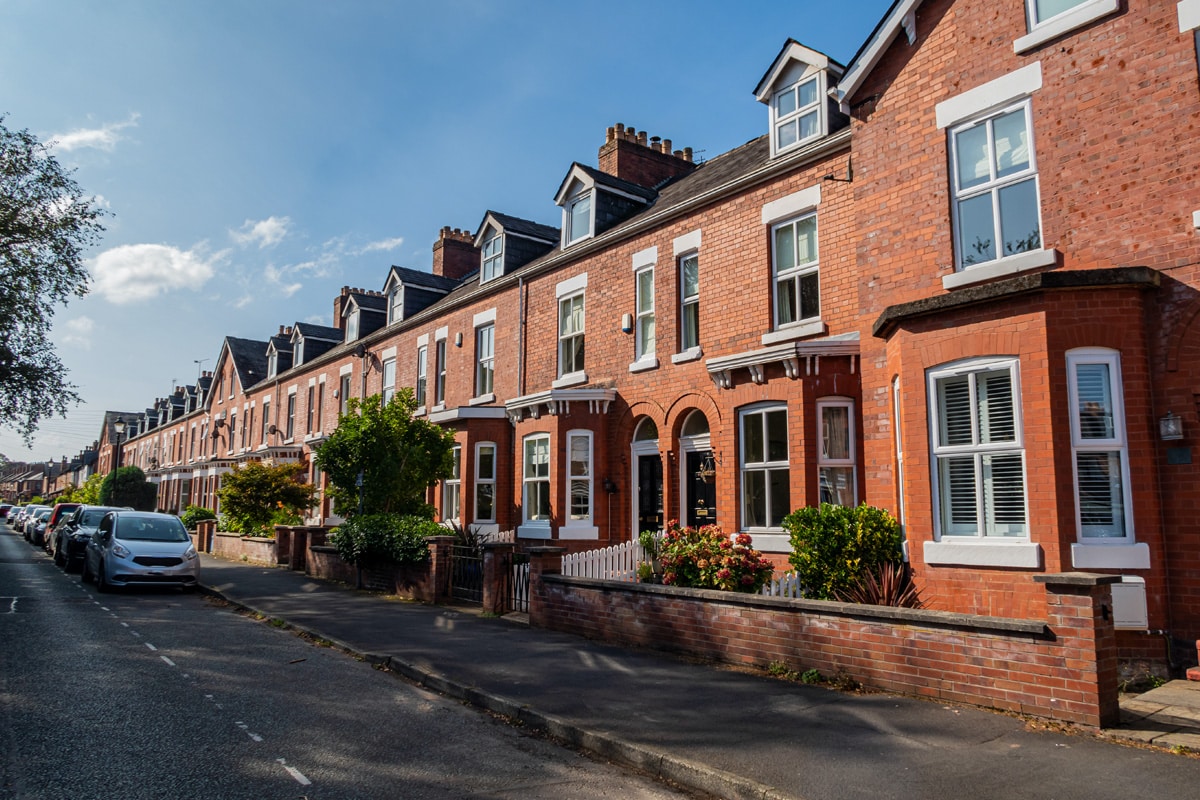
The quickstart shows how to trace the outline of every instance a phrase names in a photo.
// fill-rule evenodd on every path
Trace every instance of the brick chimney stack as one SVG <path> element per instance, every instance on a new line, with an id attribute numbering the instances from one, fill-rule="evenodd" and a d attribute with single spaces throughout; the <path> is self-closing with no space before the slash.
<path id="1" fill-rule="evenodd" d="M 480 268 L 480 250 L 474 246 L 472 235 L 467 231 L 445 226 L 440 230 L 439 239 L 433 246 L 433 274 L 452 279 L 459 280 Z"/>
<path id="2" fill-rule="evenodd" d="M 669 179 L 685 175 L 695 169 L 692 149 L 672 150 L 672 140 L 658 137 L 647 137 L 647 133 L 620 123 L 607 129 L 606 142 L 599 150 L 598 167 L 602 172 L 646 188 L 654 188 Z"/>
<path id="3" fill-rule="evenodd" d="M 333 304 L 333 327 L 339 330 L 343 329 L 344 323 L 342 315 L 351 291 L 349 286 L 343 286 L 339 296 L 335 297 Z"/>

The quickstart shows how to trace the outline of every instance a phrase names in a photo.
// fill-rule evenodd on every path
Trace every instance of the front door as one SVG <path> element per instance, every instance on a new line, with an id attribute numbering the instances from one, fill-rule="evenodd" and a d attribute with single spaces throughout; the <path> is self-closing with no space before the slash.
<path id="1" fill-rule="evenodd" d="M 685 517 L 689 528 L 718 523 L 717 515 L 715 483 L 715 475 L 702 475 L 702 469 L 706 462 L 712 466 L 712 451 L 686 451 L 684 483 L 686 487 L 686 499 Z"/>
<path id="2" fill-rule="evenodd" d="M 658 531 L 662 529 L 663 521 L 663 492 L 661 455 L 655 454 L 637 455 L 637 500 L 638 532 L 646 530 Z"/>

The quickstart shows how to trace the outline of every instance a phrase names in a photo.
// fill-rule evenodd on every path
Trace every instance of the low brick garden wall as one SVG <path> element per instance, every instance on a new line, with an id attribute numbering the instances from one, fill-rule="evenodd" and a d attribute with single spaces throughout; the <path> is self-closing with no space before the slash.
<path id="1" fill-rule="evenodd" d="M 245 537 L 238 533 L 216 532 L 212 539 L 212 555 L 231 560 L 274 566 L 278 563 L 274 539 Z"/>
<path id="2" fill-rule="evenodd" d="M 1032 577 L 1044 586 L 1049 614 L 1046 620 L 1020 620 L 810 600 L 799 600 L 562 576 L 558 574 L 561 552 L 557 547 L 532 550 L 530 624 L 623 645 L 635 645 L 726 662 L 761 667 L 780 662 L 797 673 L 814 668 L 826 676 L 843 675 L 865 686 L 915 696 L 1007 710 L 1098 727 L 1116 724 L 1119 714 L 1116 646 L 1111 617 L 1111 576 L 1076 573 Z"/>

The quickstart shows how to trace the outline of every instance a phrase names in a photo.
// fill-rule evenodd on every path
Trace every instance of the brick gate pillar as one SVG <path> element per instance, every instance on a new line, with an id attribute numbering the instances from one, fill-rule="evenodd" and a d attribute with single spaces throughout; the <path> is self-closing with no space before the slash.
<path id="1" fill-rule="evenodd" d="M 506 599 L 511 569 L 511 556 L 515 551 L 515 544 L 510 542 L 491 542 L 483 545 L 483 575 L 482 598 L 483 612 L 500 615 L 508 611 Z"/>
<path id="2" fill-rule="evenodd" d="M 530 559 L 529 617 L 531 627 L 546 627 L 544 620 L 549 611 L 543 601 L 543 588 L 541 578 L 543 574 L 561 574 L 562 554 L 566 552 L 566 547 L 542 546 L 527 549 Z"/>

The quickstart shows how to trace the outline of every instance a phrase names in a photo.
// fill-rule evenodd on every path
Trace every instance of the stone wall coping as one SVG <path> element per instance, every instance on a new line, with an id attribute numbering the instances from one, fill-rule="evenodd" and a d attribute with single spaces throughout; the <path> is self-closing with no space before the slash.
<path id="1" fill-rule="evenodd" d="M 571 577 L 554 574 L 543 574 L 542 582 L 578 586 L 610 591 L 664 595 L 723 603 L 751 608 L 784 609 L 868 620 L 875 619 L 927 627 L 950 628 L 987 633 L 1017 633 L 1049 638 L 1053 637 L 1045 622 L 1008 618 L 973 615 L 943 611 L 857 604 L 822 600 L 784 598 L 724 591 L 667 586 L 600 579 Z"/>
<path id="2" fill-rule="evenodd" d="M 556 546 L 538 546 L 534 547 L 526 548 L 526 552 L 531 555 L 542 555 L 559 553 L 563 553 L 567 552 L 567 548 Z M 620 582 L 612 582 L 615 583 L 620 584 Z"/>
<path id="3" fill-rule="evenodd" d="M 1033 576 L 1035 582 L 1050 585 L 1083 586 L 1095 586 L 1119 583 L 1123 580 L 1121 575 L 1081 572 L 1068 572 L 1066 573 L 1059 573 L 1041 574 Z"/>
<path id="4" fill-rule="evenodd" d="M 333 546 L 323 545 L 314 545 L 309 548 L 311 552 L 328 553 L 337 554 L 337 548 Z"/>

